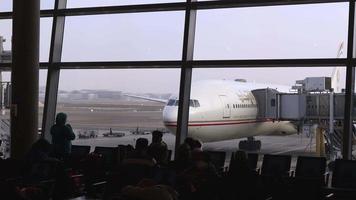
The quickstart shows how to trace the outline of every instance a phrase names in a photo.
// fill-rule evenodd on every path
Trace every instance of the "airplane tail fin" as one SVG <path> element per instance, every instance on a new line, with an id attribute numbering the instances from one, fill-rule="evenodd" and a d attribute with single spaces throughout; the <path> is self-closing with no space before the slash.
<path id="1" fill-rule="evenodd" d="M 331 84 L 334 91 L 334 92 L 339 93 L 341 92 L 341 89 L 342 87 L 340 83 L 340 69 L 341 71 L 342 67 L 334 67 L 332 72 L 331 79 Z M 337 52 L 337 58 L 340 58 L 343 54 L 344 42 L 341 42 L 339 46 L 339 48 Z"/>

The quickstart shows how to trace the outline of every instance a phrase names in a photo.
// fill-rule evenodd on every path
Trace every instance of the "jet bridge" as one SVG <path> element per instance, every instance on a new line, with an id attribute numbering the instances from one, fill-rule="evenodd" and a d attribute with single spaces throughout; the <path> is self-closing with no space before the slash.
<path id="1" fill-rule="evenodd" d="M 253 90 L 252 92 L 257 102 L 258 106 L 258 118 L 265 118 L 286 121 L 315 120 L 329 120 L 331 116 L 335 120 L 340 120 L 344 118 L 344 114 L 345 94 L 343 93 L 301 93 L 303 94 L 295 93 L 278 93 L 278 91 L 271 89 L 268 88 L 264 89 Z M 356 105 L 353 106 L 354 112 L 356 114 Z M 353 117 L 356 119 L 356 116 Z"/>
<path id="2" fill-rule="evenodd" d="M 296 81 L 296 85 L 291 88 L 292 93 L 281 93 L 274 89 L 268 88 L 257 89 L 252 91 L 258 105 L 258 118 L 269 118 L 277 120 L 299 121 L 302 120 L 329 120 L 330 116 L 334 120 L 343 119 L 344 115 L 345 93 L 336 93 L 332 92 L 331 83 L 331 77 L 309 77 L 302 80 Z M 352 109 L 356 110 L 356 104 Z"/>
<path id="3" fill-rule="evenodd" d="M 324 138 L 329 146 L 334 156 L 336 151 L 340 151 L 343 132 L 344 104 L 345 104 L 345 93 L 334 93 L 332 90 L 329 77 L 310 77 L 296 83 L 297 85 L 292 87 L 291 93 L 282 93 L 270 88 L 264 88 L 253 90 L 252 93 L 256 99 L 258 111 L 257 118 L 260 119 L 272 119 L 278 121 L 293 121 L 294 123 L 299 125 L 299 130 L 303 130 L 304 125 L 305 126 L 317 125 L 321 129 L 319 138 Z M 354 143 L 356 140 L 356 128 L 353 129 Z M 356 103 L 353 106 L 353 113 L 356 113 Z M 319 146 L 324 145 L 324 139 L 321 139 Z M 352 117 L 356 120 L 356 114 Z"/>

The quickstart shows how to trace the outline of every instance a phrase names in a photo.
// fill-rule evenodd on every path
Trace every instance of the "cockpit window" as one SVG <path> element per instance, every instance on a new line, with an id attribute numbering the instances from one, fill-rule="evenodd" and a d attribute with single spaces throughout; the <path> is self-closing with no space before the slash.
<path id="1" fill-rule="evenodd" d="M 200 107 L 200 104 L 198 100 L 193 100 L 195 107 Z"/>
<path id="2" fill-rule="evenodd" d="M 175 100 L 173 99 L 169 99 L 168 104 L 167 102 L 167 106 L 173 106 L 175 102 Z"/>
<path id="3" fill-rule="evenodd" d="M 169 99 L 171 100 L 168 100 L 167 106 L 178 106 L 179 104 L 179 100 L 173 99 Z M 190 107 L 200 107 L 200 104 L 198 100 L 192 99 L 191 99 L 189 103 L 190 103 Z"/>

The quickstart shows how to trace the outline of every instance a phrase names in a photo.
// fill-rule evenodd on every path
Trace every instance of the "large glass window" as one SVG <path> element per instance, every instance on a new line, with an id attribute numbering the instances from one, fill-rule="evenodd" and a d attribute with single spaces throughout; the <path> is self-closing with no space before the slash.
<path id="1" fill-rule="evenodd" d="M 164 120 L 170 118 L 176 118 L 177 112 L 169 114 L 173 115 L 164 117 L 165 107 L 168 100 L 172 95 L 176 97 L 179 90 L 179 83 L 180 69 L 129 69 L 116 69 L 114 70 L 61 70 L 57 108 L 57 112 L 64 112 L 68 114 L 68 121 L 75 130 L 77 137 L 73 144 L 85 144 L 95 146 L 116 146 L 119 144 L 129 144 L 134 145 L 135 140 L 139 137 L 146 137 L 151 140 L 150 132 L 154 130 L 160 130 L 166 133 L 163 138 L 168 144 L 170 149 L 174 149 L 175 138 L 173 129 L 169 129 L 165 125 Z M 115 134 L 110 134 L 110 129 Z"/>
<path id="2" fill-rule="evenodd" d="M 49 58 L 50 40 L 51 35 L 52 25 L 53 18 L 41 18 L 40 21 L 40 62 L 48 62 Z M 0 20 L 0 37 L 2 37 L 4 42 L 0 42 L 0 54 L 2 50 L 7 52 L 4 53 L 9 54 L 11 54 L 12 42 L 12 20 Z"/>
<path id="3" fill-rule="evenodd" d="M 210 60 L 219 59 L 276 59 L 299 58 L 336 58 L 337 54 L 336 50 L 343 41 L 346 45 L 347 40 L 348 14 L 348 8 L 347 3 L 337 3 L 333 4 L 318 4 L 285 6 L 256 7 L 208 10 L 198 10 L 195 40 L 195 59 L 206 59 Z M 344 53 L 341 57 L 346 57 L 346 49 Z"/>
<path id="4" fill-rule="evenodd" d="M 122 14 L 108 15 L 89 16 L 71 17 L 67 17 L 65 29 L 63 53 L 63 61 L 125 61 L 130 60 L 134 61 L 157 60 L 176 60 L 181 59 L 183 39 L 184 12 L 156 12 L 154 13 Z"/>

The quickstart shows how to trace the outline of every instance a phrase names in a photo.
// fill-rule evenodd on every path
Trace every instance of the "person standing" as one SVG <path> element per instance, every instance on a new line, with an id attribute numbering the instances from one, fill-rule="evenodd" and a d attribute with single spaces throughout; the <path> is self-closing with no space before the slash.
<path id="1" fill-rule="evenodd" d="M 58 113 L 56 117 L 56 122 L 51 128 L 50 132 L 52 137 L 53 151 L 53 156 L 61 160 L 62 160 L 68 157 L 71 152 L 71 140 L 75 140 L 75 135 L 72 128 L 70 124 L 66 124 L 67 119 L 67 115 L 64 113 Z"/>
<path id="2" fill-rule="evenodd" d="M 168 150 L 167 145 L 162 139 L 163 135 L 164 134 L 160 131 L 157 130 L 152 132 L 152 143 L 149 145 L 148 150 L 148 154 L 152 156 L 157 162 L 159 164 L 163 164 L 163 165 L 167 164 L 168 160 Z"/>

